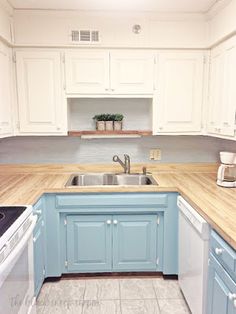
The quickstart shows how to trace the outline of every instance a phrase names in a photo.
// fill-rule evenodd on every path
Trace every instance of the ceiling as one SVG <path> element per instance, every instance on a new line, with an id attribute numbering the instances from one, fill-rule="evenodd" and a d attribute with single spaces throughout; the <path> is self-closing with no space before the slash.
<path id="1" fill-rule="evenodd" d="M 76 10 L 121 10 L 144 11 L 171 12 L 206 12 L 211 8 L 214 3 L 219 2 L 224 0 L 8 0 L 14 8 L 19 9 L 48 9 L 65 10 L 69 9 Z"/>

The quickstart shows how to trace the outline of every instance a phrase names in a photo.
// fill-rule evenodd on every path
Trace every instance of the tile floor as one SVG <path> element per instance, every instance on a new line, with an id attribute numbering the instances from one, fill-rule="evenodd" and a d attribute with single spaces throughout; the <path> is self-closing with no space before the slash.
<path id="1" fill-rule="evenodd" d="M 190 312 L 184 300 L 176 280 L 165 280 L 161 278 L 118 278 L 105 278 L 65 279 L 55 282 L 44 284 L 37 301 L 37 313 L 40 314 L 184 314 Z"/>

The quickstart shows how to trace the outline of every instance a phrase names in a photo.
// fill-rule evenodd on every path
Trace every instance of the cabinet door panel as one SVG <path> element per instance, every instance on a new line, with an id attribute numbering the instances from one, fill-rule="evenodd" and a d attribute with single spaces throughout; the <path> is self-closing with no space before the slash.
<path id="1" fill-rule="evenodd" d="M 113 266 L 114 270 L 156 270 L 157 268 L 157 215 L 134 215 L 130 216 L 124 215 L 118 215 L 113 217 Z"/>
<path id="2" fill-rule="evenodd" d="M 11 91 L 10 72 L 11 74 L 10 65 L 10 49 L 0 43 L 0 137 L 3 137 L 12 135 L 12 129 L 11 108 Z"/>
<path id="3" fill-rule="evenodd" d="M 70 271 L 111 271 L 111 256 L 112 250 L 111 245 L 112 241 L 111 232 L 112 225 L 108 223 L 111 221 L 111 216 L 68 216 L 67 221 L 67 247 L 68 269 Z"/>
<path id="4" fill-rule="evenodd" d="M 17 81 L 19 108 L 20 132 L 25 133 L 62 133 L 65 126 L 65 105 L 62 96 L 62 83 L 60 52 L 23 52 L 21 51 L 16 53 Z"/>
<path id="5" fill-rule="evenodd" d="M 201 131 L 201 115 L 203 83 L 203 53 L 188 53 L 178 52 L 176 53 L 164 53 L 159 56 L 157 80 L 157 88 L 154 99 L 154 133 L 172 133 L 197 132 Z"/>
<path id="6" fill-rule="evenodd" d="M 154 84 L 154 55 L 150 53 L 146 52 L 133 52 L 127 51 L 121 52 L 111 52 L 111 89 L 113 93 L 120 94 L 153 94 Z"/>
<path id="7" fill-rule="evenodd" d="M 236 103 L 236 90 L 235 86 L 236 78 L 236 36 L 233 41 L 229 41 L 226 45 L 225 50 L 225 68 L 224 75 L 223 96 L 224 94 L 222 105 L 221 103 L 222 108 L 221 113 L 221 119 L 220 134 L 228 136 L 234 136 L 235 125 Z"/>
<path id="8" fill-rule="evenodd" d="M 209 108 L 207 126 L 208 133 L 224 136 L 228 136 L 232 137 L 235 135 L 236 95 L 235 83 L 236 79 L 236 74 L 235 70 L 236 64 L 236 36 L 235 36 L 211 51 L 211 57 L 210 87 L 209 104 Z"/>
<path id="9" fill-rule="evenodd" d="M 236 314 L 236 307 L 234 304 L 234 299 L 230 300 L 230 295 L 235 294 L 236 292 L 236 284 L 225 270 L 212 254 L 210 254 L 210 260 L 208 278 L 208 295 L 207 299 L 208 303 L 208 307 L 207 314 Z"/>
<path id="10" fill-rule="evenodd" d="M 224 68 L 224 57 L 222 48 L 221 47 L 211 52 L 211 61 L 210 84 L 210 98 L 208 118 L 208 132 L 215 134 L 219 133 L 219 130 L 221 118 L 221 113 L 223 104 L 223 100 Z"/>
<path id="11" fill-rule="evenodd" d="M 109 52 L 104 51 L 81 51 L 77 52 L 67 52 L 65 57 L 66 77 L 66 89 L 67 93 L 72 94 L 94 94 L 105 93 L 109 88 Z"/>

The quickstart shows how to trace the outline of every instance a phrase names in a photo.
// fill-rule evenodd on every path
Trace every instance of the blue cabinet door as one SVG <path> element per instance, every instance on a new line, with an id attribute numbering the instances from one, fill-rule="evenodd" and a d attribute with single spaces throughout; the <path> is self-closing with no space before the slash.
<path id="1" fill-rule="evenodd" d="M 225 270 L 214 257 L 211 253 L 210 255 L 209 274 L 208 273 L 209 278 L 208 283 L 208 309 L 207 314 L 236 314 L 236 307 L 234 304 L 234 298 L 229 297 L 236 292 L 236 284 Z"/>
<path id="2" fill-rule="evenodd" d="M 69 215 L 67 218 L 67 267 L 68 271 L 80 271 L 84 272 L 95 271 L 111 271 L 112 261 L 111 262 L 112 246 L 112 235 L 111 231 L 112 227 L 112 217 L 109 215 L 93 215 L 89 216 L 77 215 Z"/>
<path id="3" fill-rule="evenodd" d="M 44 222 L 42 218 L 42 216 L 38 221 L 36 225 L 33 233 L 34 257 L 34 279 L 35 295 L 36 297 L 39 293 L 44 281 L 45 271 L 45 262 L 44 264 L 45 259 L 44 252 Z"/>
<path id="4" fill-rule="evenodd" d="M 113 269 L 119 271 L 134 271 L 157 270 L 157 225 L 158 227 L 157 215 L 113 215 Z"/>

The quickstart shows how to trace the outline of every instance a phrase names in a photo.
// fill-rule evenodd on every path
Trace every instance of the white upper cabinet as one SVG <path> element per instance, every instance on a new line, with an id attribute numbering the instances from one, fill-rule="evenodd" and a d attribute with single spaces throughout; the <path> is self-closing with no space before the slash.
<path id="1" fill-rule="evenodd" d="M 154 66 L 154 57 L 152 53 L 139 51 L 131 51 L 127 50 L 123 51 L 115 51 L 85 50 L 79 51 L 71 51 L 65 53 L 66 85 L 66 90 L 67 94 L 117 94 L 122 95 L 133 94 L 153 94 Z"/>
<path id="2" fill-rule="evenodd" d="M 112 92 L 116 94 L 153 94 L 154 86 L 154 54 L 149 52 L 135 51 L 118 51 L 116 52 L 111 52 L 110 57 L 110 74 L 111 72 L 110 81 L 111 85 L 110 86 Z"/>
<path id="3" fill-rule="evenodd" d="M 66 121 L 67 121 L 65 100 L 63 96 L 62 71 L 61 66 L 61 59 L 60 52 L 44 51 L 16 51 L 16 58 L 17 80 L 19 119 L 19 132 L 23 133 L 40 134 L 44 135 L 51 134 L 58 135 L 66 133 Z"/>
<path id="4" fill-rule="evenodd" d="M 202 52 L 182 52 L 164 52 L 159 54 L 159 58 L 157 66 L 157 75 L 156 90 L 153 101 L 153 134 L 164 133 L 192 133 L 201 131 L 203 86 L 203 75 L 204 57 Z"/>
<path id="5" fill-rule="evenodd" d="M 11 72 L 12 74 L 11 67 L 10 58 L 11 56 L 10 49 L 4 45 L 0 43 L 0 137 L 4 137 L 11 136 L 13 132 L 12 118 L 11 97 Z"/>
<path id="6" fill-rule="evenodd" d="M 208 133 L 223 136 L 235 137 L 235 124 L 236 102 L 236 90 L 235 86 L 236 78 L 236 37 L 234 37 L 212 50 L 211 57 L 210 87 L 208 116 L 207 123 L 207 129 Z"/>
<path id="7" fill-rule="evenodd" d="M 84 50 L 82 51 L 74 51 L 66 52 L 65 55 L 66 82 L 66 92 L 69 94 L 89 94 L 91 93 L 96 94 L 105 93 L 109 91 L 109 52 L 105 51 L 98 51 Z"/>

